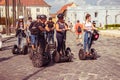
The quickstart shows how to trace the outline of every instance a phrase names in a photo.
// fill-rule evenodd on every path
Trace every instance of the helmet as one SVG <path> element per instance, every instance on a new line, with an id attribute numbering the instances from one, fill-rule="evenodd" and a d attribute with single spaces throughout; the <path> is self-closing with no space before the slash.
<path id="1" fill-rule="evenodd" d="M 57 15 L 58 20 L 59 19 L 63 19 L 64 17 L 64 15 L 65 14 L 61 13 Z"/>
<path id="2" fill-rule="evenodd" d="M 94 41 L 98 40 L 99 36 L 99 34 L 97 30 L 94 30 L 92 36 L 92 40 Z"/>
<path id="3" fill-rule="evenodd" d="M 46 19 L 48 17 L 45 15 L 40 15 L 40 19 Z"/>
<path id="4" fill-rule="evenodd" d="M 52 20 L 52 17 L 49 17 L 49 20 Z"/>
<path id="5" fill-rule="evenodd" d="M 19 19 L 24 19 L 24 16 L 20 15 L 22 16 L 19 16 Z"/>
<path id="6" fill-rule="evenodd" d="M 38 14 L 36 18 L 39 19 L 40 19 L 41 16 L 39 15 Z"/>

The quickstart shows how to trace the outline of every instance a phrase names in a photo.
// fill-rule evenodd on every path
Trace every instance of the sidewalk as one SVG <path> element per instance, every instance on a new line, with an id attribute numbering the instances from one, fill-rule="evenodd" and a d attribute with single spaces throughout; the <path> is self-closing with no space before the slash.
<path id="1" fill-rule="evenodd" d="M 120 37 L 120 30 L 100 30 L 100 34 L 104 36 L 115 37 Z"/>
<path id="2" fill-rule="evenodd" d="M 3 34 L 2 34 L 2 38 L 6 38 L 13 37 L 16 35 L 14 34 L 9 35 Z"/>

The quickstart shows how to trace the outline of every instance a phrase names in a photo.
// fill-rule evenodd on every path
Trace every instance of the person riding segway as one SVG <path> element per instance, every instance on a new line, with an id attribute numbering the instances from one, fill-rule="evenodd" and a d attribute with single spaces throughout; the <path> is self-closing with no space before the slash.
<path id="1" fill-rule="evenodd" d="M 56 62 L 70 61 L 72 61 L 72 56 L 71 49 L 68 47 L 67 49 L 65 45 L 66 41 L 66 32 L 68 29 L 66 24 L 64 20 L 64 15 L 61 13 L 57 15 L 58 20 L 56 24 L 56 31 L 57 45 L 57 50 L 54 52 L 53 57 L 53 61 Z"/>
<path id="2" fill-rule="evenodd" d="M 84 24 L 83 23 L 84 35 L 84 46 L 83 44 L 84 48 L 85 49 L 82 48 L 80 49 L 79 54 L 79 59 L 83 60 L 87 58 L 94 59 L 98 58 L 97 57 L 97 54 L 94 48 L 91 48 L 92 44 L 92 42 L 98 39 L 99 38 L 99 34 L 96 30 L 96 29 L 91 22 L 91 15 L 89 14 L 86 15 L 86 20 Z"/>
<path id="3" fill-rule="evenodd" d="M 17 26 L 16 30 L 17 44 L 16 46 L 15 44 L 12 50 L 12 53 L 15 54 L 22 54 L 20 53 L 25 54 L 29 53 L 28 52 L 28 48 L 26 40 L 25 28 L 24 21 L 24 17 L 23 16 L 19 16 L 19 20 L 17 25 L 16 28 Z"/>
<path id="4" fill-rule="evenodd" d="M 35 51 L 31 52 L 31 56 L 30 57 L 32 61 L 34 67 L 39 67 L 49 64 L 50 60 L 51 62 L 51 57 L 46 47 L 47 42 L 46 39 L 46 31 L 48 30 L 45 23 L 47 18 L 46 15 L 38 15 L 37 17 L 38 25 L 36 25 L 36 29 L 35 33 L 37 30 L 37 34 L 33 34 L 36 36 L 36 40 L 33 40 L 32 43 L 34 41 L 34 45 L 32 45 L 33 47 L 31 48 Z M 31 29 L 31 35 L 32 33 L 32 28 L 34 24 L 32 25 L 31 23 L 31 27 L 30 31 Z M 35 44 L 36 46 L 37 47 L 34 46 Z M 32 38 L 32 35 L 31 36 Z"/>
<path id="5" fill-rule="evenodd" d="M 52 20 L 52 17 L 49 17 L 49 21 L 47 22 L 47 26 L 49 30 L 47 33 L 48 33 L 47 40 L 47 41 L 49 45 L 48 44 L 49 50 L 54 51 L 54 50 L 56 47 L 56 42 L 54 40 L 54 34 L 55 24 Z"/>

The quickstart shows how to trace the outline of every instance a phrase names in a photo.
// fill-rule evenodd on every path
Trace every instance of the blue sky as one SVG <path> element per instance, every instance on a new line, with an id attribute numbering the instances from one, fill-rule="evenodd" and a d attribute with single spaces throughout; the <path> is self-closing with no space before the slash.
<path id="1" fill-rule="evenodd" d="M 73 2 L 74 2 L 79 5 L 103 5 L 101 6 L 106 5 L 111 5 L 115 6 L 116 5 L 120 5 L 120 0 L 45 0 L 46 2 L 52 6 L 51 9 L 51 13 L 53 13 L 59 10 L 61 7 L 62 6 L 68 3 Z"/>

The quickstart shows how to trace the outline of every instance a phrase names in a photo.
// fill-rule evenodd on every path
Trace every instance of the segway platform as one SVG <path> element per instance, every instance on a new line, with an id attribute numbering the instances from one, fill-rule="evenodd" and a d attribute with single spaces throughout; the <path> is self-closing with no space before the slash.
<path id="1" fill-rule="evenodd" d="M 93 48 L 92 48 L 89 53 L 89 55 L 87 55 L 84 51 L 84 49 L 80 49 L 79 54 L 80 55 L 78 55 L 80 60 L 92 59 L 95 60 L 97 59 L 97 53 L 95 49 Z"/>

